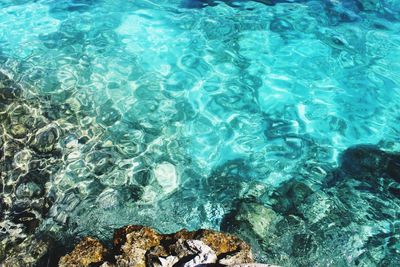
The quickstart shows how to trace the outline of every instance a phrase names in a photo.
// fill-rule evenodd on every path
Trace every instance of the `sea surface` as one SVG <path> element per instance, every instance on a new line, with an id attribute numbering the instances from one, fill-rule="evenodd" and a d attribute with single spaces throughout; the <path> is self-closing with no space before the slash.
<path id="1" fill-rule="evenodd" d="M 208 228 L 235 233 L 252 244 L 258 261 L 286 266 L 400 266 L 400 62 L 400 0 L 242 1 L 144 0 L 0 0 L 0 72 L 19 89 L 10 95 L 0 88 L 1 206 L 0 240 L 4 246 L 32 234 L 46 234 L 68 247 L 87 235 L 109 240 L 114 229 L 129 224 L 147 225 L 165 233 L 186 229 Z M 0 85 L 5 88 L 11 86 L 8 80 Z"/>

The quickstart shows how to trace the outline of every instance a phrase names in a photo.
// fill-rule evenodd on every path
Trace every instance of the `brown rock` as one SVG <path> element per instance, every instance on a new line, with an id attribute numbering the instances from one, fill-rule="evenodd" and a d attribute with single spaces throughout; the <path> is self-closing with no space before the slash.
<path id="1" fill-rule="evenodd" d="M 230 264 L 243 263 L 250 263 L 254 262 L 252 252 L 250 246 L 246 243 L 240 239 L 233 235 L 228 234 L 211 230 L 200 229 L 200 230 L 190 232 L 184 229 L 174 234 L 169 235 L 170 242 L 173 242 L 179 239 L 194 240 L 199 240 L 203 242 L 208 246 L 211 247 L 218 257 L 219 263 L 226 264 L 222 262 L 225 262 Z"/>
<path id="2" fill-rule="evenodd" d="M 157 257 L 165 257 L 176 252 L 167 246 L 175 244 L 179 240 L 199 240 L 212 249 L 218 257 L 218 261 L 231 264 L 246 263 L 250 263 L 254 262 L 250 246 L 238 238 L 232 235 L 210 230 L 201 230 L 189 232 L 185 229 L 173 234 L 162 235 L 150 228 L 142 226 L 127 226 L 116 231 L 114 235 L 114 248 L 122 254 L 117 257 L 117 264 L 135 266 L 146 266 L 146 252 L 149 251 L 148 255 L 148 259 L 153 259 Z"/>
<path id="3" fill-rule="evenodd" d="M 60 267 L 66 266 L 65 267 L 77 266 L 81 267 L 88 266 L 93 263 L 100 263 L 104 261 L 105 256 L 107 253 L 107 249 L 97 240 L 90 237 L 85 237 L 74 249 L 72 252 L 62 257 L 59 262 Z"/>
<path id="4" fill-rule="evenodd" d="M 240 250 L 248 250 L 250 253 L 250 247 L 244 242 L 240 239 L 232 235 L 224 233 L 208 230 L 198 230 L 196 235 L 196 239 L 198 239 L 202 241 L 209 246 L 216 252 L 217 256 L 223 254 L 237 252 Z"/>
<path id="5" fill-rule="evenodd" d="M 138 226 L 127 226 L 116 231 L 114 235 L 114 241 L 113 241 L 115 249 L 122 254 L 116 257 L 117 261 L 117 265 L 128 266 L 133 266 L 142 267 L 146 266 L 145 253 L 150 249 L 159 245 L 162 238 L 162 236 L 152 229 L 148 227 Z"/>
<path id="6" fill-rule="evenodd" d="M 189 232 L 187 229 L 183 229 L 173 234 L 168 235 L 167 239 L 168 238 L 172 240 L 185 239 L 195 239 L 195 234 L 199 231 L 193 231 Z"/>
<path id="7" fill-rule="evenodd" d="M 104 263 L 100 266 L 128 266 L 143 267 L 147 266 L 158 267 L 169 267 L 179 262 L 187 266 L 194 266 L 198 264 L 205 263 L 238 264 L 254 263 L 250 246 L 240 239 L 232 235 L 210 230 L 200 230 L 191 232 L 184 229 L 176 233 L 163 235 L 148 227 L 132 225 L 124 227 L 115 231 L 113 240 L 115 256 L 115 261 L 109 262 L 104 262 L 105 248 L 97 241 L 90 238 L 86 238 L 75 248 L 73 252 L 63 257 L 60 261 L 60 266 L 87 266 L 91 263 Z M 87 247 L 92 241 L 94 248 Z"/>

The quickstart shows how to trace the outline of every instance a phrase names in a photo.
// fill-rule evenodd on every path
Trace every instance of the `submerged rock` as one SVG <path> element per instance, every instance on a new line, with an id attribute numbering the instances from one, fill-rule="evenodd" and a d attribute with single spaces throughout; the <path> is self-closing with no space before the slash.
<path id="1" fill-rule="evenodd" d="M 24 125 L 20 124 L 14 124 L 10 126 L 10 132 L 12 136 L 18 139 L 26 137 L 26 136 L 28 132 L 27 128 Z"/>
<path id="2" fill-rule="evenodd" d="M 318 192 L 310 196 L 305 203 L 302 204 L 297 208 L 304 219 L 311 223 L 315 223 L 323 219 L 331 214 L 333 210 L 336 206 L 333 200 L 327 195 L 322 192 Z"/>
<path id="3" fill-rule="evenodd" d="M 115 168 L 115 160 L 112 153 L 104 149 L 100 150 L 94 151 L 86 156 L 86 160 L 91 163 L 93 170 L 92 170 L 94 174 L 99 175 L 99 176 L 110 172 Z"/>
<path id="4" fill-rule="evenodd" d="M 15 193 L 18 198 L 29 198 L 36 197 L 40 196 L 43 190 L 39 185 L 33 182 L 28 182 L 26 183 L 21 183 L 17 188 Z"/>
<path id="5" fill-rule="evenodd" d="M 56 145 L 60 137 L 60 132 L 58 128 L 54 125 L 50 125 L 47 127 L 42 129 L 37 132 L 34 139 L 32 143 L 32 146 L 37 152 L 46 154 L 51 152 L 55 149 L 55 145 Z"/>
<path id="6" fill-rule="evenodd" d="M 165 163 L 158 164 L 154 170 L 154 175 L 158 183 L 163 189 L 165 193 L 169 193 L 175 190 L 178 186 L 178 178 L 175 167 L 173 164 L 167 162 L 163 162 Z"/>
<path id="7" fill-rule="evenodd" d="M 22 91 L 20 88 L 16 87 L 3 87 L 5 88 L 0 88 L 0 102 L 7 103 L 8 103 L 16 99 L 22 95 Z"/>
<path id="8" fill-rule="evenodd" d="M 110 126 L 111 126 L 121 119 L 121 115 L 119 111 L 116 109 L 112 107 L 112 103 L 113 102 L 109 101 L 108 102 L 101 106 L 98 111 L 98 117 L 96 118 L 97 122 L 107 127 Z"/>
<path id="9" fill-rule="evenodd" d="M 265 206 L 261 204 L 250 202 L 242 202 L 234 212 L 226 217 L 223 224 L 223 228 L 226 230 L 235 232 L 238 228 L 243 229 L 248 229 L 254 233 L 258 238 L 265 238 L 268 234 L 273 224 L 280 217 L 272 209 Z"/>
<path id="10" fill-rule="evenodd" d="M 4 247 L 1 244 L 0 250 L 0 254 L 5 253 L 5 258 L 3 259 L 0 258 L 0 266 L 24 267 L 27 266 L 41 266 L 41 264 L 46 257 L 50 247 L 50 241 L 40 240 L 32 236 L 30 236 L 21 241 L 20 243 L 10 247 Z"/>
<path id="11" fill-rule="evenodd" d="M 30 89 L 23 87 L 16 81 L 0 72 L 0 168 L 0 175 L 3 179 L 1 183 L 3 189 L 0 195 L 1 212 L 0 231 L 0 266 L 46 266 L 51 241 L 39 239 L 38 227 L 53 203 L 47 195 L 49 187 L 45 185 L 57 171 L 61 164 L 60 153 L 55 153 L 57 144 L 62 134 L 62 130 L 67 128 L 63 121 L 56 118 L 57 122 L 46 115 L 52 106 L 46 98 L 37 98 L 29 95 Z M 25 94 L 30 97 L 25 98 Z"/>
<path id="12" fill-rule="evenodd" d="M 298 208 L 313 192 L 311 188 L 303 182 L 293 179 L 283 184 L 274 192 L 272 196 L 273 208 L 277 212 L 285 214 L 298 214 Z"/>
<path id="13" fill-rule="evenodd" d="M 356 177 L 377 176 L 382 175 L 385 171 L 388 159 L 388 155 L 374 146 L 364 145 L 359 146 L 351 147 L 345 150 L 341 156 L 340 161 L 340 166 L 342 171 L 352 176 Z"/>
<path id="14" fill-rule="evenodd" d="M 258 259 L 265 261 L 265 256 L 264 258 L 265 251 L 270 251 L 271 244 L 278 245 L 276 233 L 278 232 L 278 226 L 284 221 L 284 217 L 277 213 L 271 208 L 256 202 L 249 201 L 247 202 L 240 202 L 236 208 L 230 213 L 225 216 L 222 222 L 221 227 L 222 230 L 236 235 L 250 243 L 250 244 L 255 251 Z M 234 264 L 234 262 L 226 260 L 221 263 L 229 265 Z M 281 248 L 281 258 L 284 254 Z"/>
<path id="15" fill-rule="evenodd" d="M 340 157 L 340 170 L 347 176 L 354 179 L 366 181 L 371 184 L 376 184 L 378 178 L 386 178 L 400 183 L 400 155 L 384 151 L 375 146 L 369 145 L 359 145 L 346 149 Z"/>
<path id="16" fill-rule="evenodd" d="M 85 238 L 77 245 L 73 251 L 60 259 L 60 266 L 88 266 L 94 263 L 103 266 L 176 266 L 197 266 L 203 264 L 220 264 L 229 265 L 253 263 L 253 257 L 250 246 L 238 238 L 232 235 L 210 230 L 204 230 L 192 231 L 182 230 L 173 234 L 160 234 L 153 229 L 148 227 L 131 225 L 115 230 L 113 242 L 113 250 L 107 251 L 103 245 L 97 240 L 90 238 Z"/>

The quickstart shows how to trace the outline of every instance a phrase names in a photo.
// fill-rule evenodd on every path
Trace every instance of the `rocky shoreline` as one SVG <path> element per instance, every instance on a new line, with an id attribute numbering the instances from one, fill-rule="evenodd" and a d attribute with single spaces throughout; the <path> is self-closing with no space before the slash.
<path id="1" fill-rule="evenodd" d="M 182 230 L 176 233 L 170 234 L 160 234 L 150 227 L 131 225 L 116 230 L 113 239 L 113 249 L 106 248 L 101 242 L 91 237 L 86 237 L 76 246 L 72 252 L 62 257 L 59 262 L 59 266 L 63 267 L 72 266 L 91 266 L 92 263 L 98 266 L 135 266 L 139 267 L 152 266 L 164 267 L 171 266 L 195 266 L 205 264 L 234 265 L 247 264 L 254 264 L 254 259 L 250 246 L 240 239 L 232 235 L 210 230 L 204 230 L 192 231 Z"/>

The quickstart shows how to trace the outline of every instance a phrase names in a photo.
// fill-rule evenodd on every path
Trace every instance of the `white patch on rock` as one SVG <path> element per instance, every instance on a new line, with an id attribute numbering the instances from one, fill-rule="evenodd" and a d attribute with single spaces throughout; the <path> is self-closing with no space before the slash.
<path id="1" fill-rule="evenodd" d="M 158 257 L 158 261 L 160 262 L 151 262 L 153 263 L 149 266 L 158 267 L 172 267 L 179 261 L 179 257 L 170 255 L 172 256 L 164 257 Z"/>
<path id="2" fill-rule="evenodd" d="M 217 257 L 214 251 L 208 246 L 199 240 L 187 240 L 179 239 L 175 244 L 175 251 L 177 255 L 180 259 L 186 258 L 188 256 L 193 256 L 181 266 L 185 267 L 192 267 L 196 266 L 200 264 L 209 264 L 217 262 Z"/>

